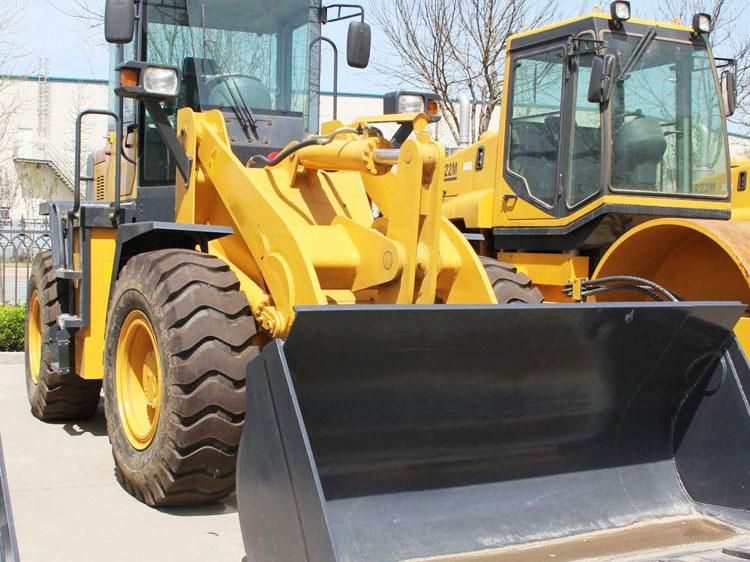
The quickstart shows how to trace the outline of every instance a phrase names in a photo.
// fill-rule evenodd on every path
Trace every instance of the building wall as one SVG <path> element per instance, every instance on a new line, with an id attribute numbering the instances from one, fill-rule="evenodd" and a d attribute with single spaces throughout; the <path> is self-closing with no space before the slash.
<path id="1" fill-rule="evenodd" d="M 15 188 L 0 190 L 0 207 L 10 207 L 13 218 L 32 218 L 37 215 L 38 202 L 52 198 L 70 198 L 72 194 L 75 120 L 82 109 L 107 107 L 107 85 L 100 82 L 33 78 L 4 79 L 0 80 L 0 115 L 7 125 L 0 130 L 0 172 Z M 107 128 L 106 118 L 94 117 L 86 121 L 82 129 L 82 143 L 84 154 L 104 142 Z"/>

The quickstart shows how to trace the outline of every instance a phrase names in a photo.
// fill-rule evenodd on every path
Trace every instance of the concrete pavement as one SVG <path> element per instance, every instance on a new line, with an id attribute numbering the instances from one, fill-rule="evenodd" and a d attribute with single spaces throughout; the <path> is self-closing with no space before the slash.
<path id="1" fill-rule="evenodd" d="M 34 418 L 29 411 L 24 382 L 24 369 L 21 355 L 0 355 L 0 428 L 7 467 L 11 501 L 22 562 L 78 562 L 89 560 L 160 562 L 225 561 L 240 562 L 244 554 L 234 496 L 226 503 L 198 508 L 151 509 L 136 501 L 117 484 L 101 404 L 97 416 L 82 423 L 46 424 Z"/>

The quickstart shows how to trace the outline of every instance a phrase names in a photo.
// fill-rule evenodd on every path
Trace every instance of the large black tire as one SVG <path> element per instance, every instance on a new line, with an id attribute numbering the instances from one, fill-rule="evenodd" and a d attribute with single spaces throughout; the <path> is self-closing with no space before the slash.
<path id="1" fill-rule="evenodd" d="M 492 285 L 499 304 L 525 303 L 536 304 L 543 302 L 543 296 L 540 290 L 534 286 L 530 278 L 516 269 L 513 265 L 487 257 L 479 257 Z"/>
<path id="2" fill-rule="evenodd" d="M 106 372 L 104 390 L 107 424 L 118 480 L 135 497 L 151 506 L 185 505 L 207 503 L 221 499 L 234 491 L 236 458 L 244 417 L 245 401 L 244 394 L 246 365 L 258 352 L 253 344 L 256 328 L 246 297 L 240 290 L 238 279 L 225 263 L 213 256 L 193 251 L 173 249 L 150 252 L 131 258 L 121 271 L 113 293 L 107 327 Z M 117 350 L 124 321 L 130 313 L 145 315 L 154 332 L 162 374 L 160 409 L 152 439 L 145 448 L 134 446 L 125 431 L 117 394 Z"/>
<path id="3" fill-rule="evenodd" d="M 27 309 L 25 329 L 26 334 L 25 353 L 26 388 L 32 414 L 39 419 L 46 421 L 57 421 L 83 419 L 90 417 L 96 413 L 101 391 L 101 380 L 84 380 L 73 374 L 62 376 L 52 368 L 49 332 L 60 314 L 67 312 L 68 295 L 66 285 L 56 278 L 53 270 L 51 251 L 38 253 L 32 262 L 27 293 Z M 31 336 L 30 329 L 37 333 L 36 337 Z"/>

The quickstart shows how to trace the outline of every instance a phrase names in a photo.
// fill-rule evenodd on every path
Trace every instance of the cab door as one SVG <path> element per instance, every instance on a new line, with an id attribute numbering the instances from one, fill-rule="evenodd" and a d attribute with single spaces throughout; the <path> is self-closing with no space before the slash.
<path id="1" fill-rule="evenodd" d="M 503 177 L 513 192 L 503 195 L 502 211 L 509 220 L 552 219 L 557 215 L 560 204 L 564 171 L 561 165 L 563 150 L 563 131 L 566 125 L 563 111 L 567 78 L 565 45 L 558 45 L 535 49 L 514 55 L 512 68 L 505 143 L 506 148 Z"/>

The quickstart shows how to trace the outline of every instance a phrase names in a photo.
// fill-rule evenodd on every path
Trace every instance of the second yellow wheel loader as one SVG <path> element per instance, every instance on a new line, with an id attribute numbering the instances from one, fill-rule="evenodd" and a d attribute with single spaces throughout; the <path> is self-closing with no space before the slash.
<path id="1" fill-rule="evenodd" d="M 747 243 L 750 226 L 745 216 L 747 180 L 746 171 L 730 169 L 726 116 L 734 111 L 735 91 L 734 61 L 714 57 L 709 46 L 710 16 L 698 13 L 690 26 L 631 18 L 629 2 L 615 1 L 608 13 L 598 12 L 512 36 L 507 45 L 505 72 L 506 91 L 500 110 L 499 132 L 486 132 L 477 143 L 454 152 L 445 164 L 446 197 L 443 211 L 461 230 L 482 238 L 480 254 L 496 258 L 531 278 L 548 302 L 574 301 L 570 284 L 584 278 L 584 294 L 601 301 L 648 299 L 641 288 L 612 291 L 624 276 L 650 279 L 684 299 L 735 300 L 750 303 L 750 256 Z M 745 315 L 736 329 L 746 351 L 750 350 L 750 317 Z"/>
<path id="2" fill-rule="evenodd" d="M 138 499 L 155 506 L 197 503 L 223 498 L 235 488 L 247 557 L 254 562 L 444 560 L 537 560 L 611 556 L 648 560 L 696 554 L 717 560 L 750 545 L 747 391 L 750 369 L 731 332 L 746 307 L 738 302 L 675 302 L 533 305 L 498 305 L 495 291 L 511 276 L 493 261 L 480 261 L 467 239 L 443 215 L 445 153 L 426 133 L 430 113 L 392 114 L 324 124 L 322 134 L 304 133 L 317 118 L 316 46 L 322 23 L 353 15 L 359 20 L 350 25 L 348 58 L 353 67 L 366 65 L 370 38 L 361 10 L 298 0 L 107 0 L 105 31 L 117 54 L 110 144 L 90 158 L 85 198 L 45 203 L 53 229 L 53 251 L 36 259 L 30 281 L 27 326 L 27 383 L 33 414 L 45 420 L 84 417 L 95 411 L 102 382 L 108 431 L 119 481 Z M 399 127 L 393 141 L 382 136 L 386 123 Z"/>

